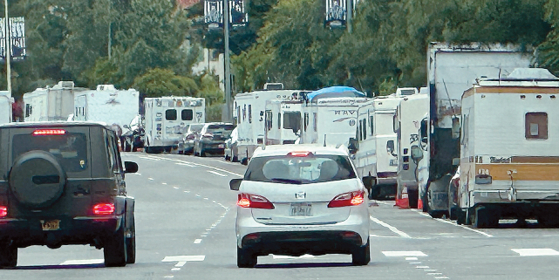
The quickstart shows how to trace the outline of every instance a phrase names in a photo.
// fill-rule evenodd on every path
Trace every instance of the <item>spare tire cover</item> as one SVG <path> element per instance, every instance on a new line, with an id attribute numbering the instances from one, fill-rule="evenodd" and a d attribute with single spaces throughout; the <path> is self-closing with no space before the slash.
<path id="1" fill-rule="evenodd" d="M 40 208 L 52 205 L 63 193 L 66 182 L 66 174 L 57 160 L 52 154 L 44 151 L 35 150 L 23 154 L 16 158 L 9 174 L 9 186 L 18 201 L 28 207 L 35 208 Z"/>

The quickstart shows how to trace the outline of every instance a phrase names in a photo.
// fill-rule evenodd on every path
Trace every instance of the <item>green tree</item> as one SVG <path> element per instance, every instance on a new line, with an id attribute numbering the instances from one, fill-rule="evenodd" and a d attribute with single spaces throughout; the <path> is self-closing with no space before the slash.
<path id="1" fill-rule="evenodd" d="M 137 77 L 132 85 L 132 87 L 138 90 L 146 97 L 156 97 L 173 95 L 178 96 L 193 96 L 198 89 L 196 82 L 192 78 L 176 75 L 172 70 L 157 68 L 148 71 L 144 75 Z"/>

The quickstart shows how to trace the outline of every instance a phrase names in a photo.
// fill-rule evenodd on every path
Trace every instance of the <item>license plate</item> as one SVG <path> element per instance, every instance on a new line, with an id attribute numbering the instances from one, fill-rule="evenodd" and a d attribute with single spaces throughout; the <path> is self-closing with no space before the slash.
<path id="1" fill-rule="evenodd" d="M 308 203 L 293 203 L 295 204 L 291 204 L 291 210 L 290 215 L 293 216 L 312 216 L 312 205 Z"/>
<path id="2" fill-rule="evenodd" d="M 224 144 L 220 144 L 219 143 L 218 148 L 224 148 Z"/>
<path id="3" fill-rule="evenodd" d="M 43 232 L 44 231 L 48 231 L 59 230 L 60 228 L 60 220 L 51 220 L 47 221 L 41 220 L 41 224 Z"/>

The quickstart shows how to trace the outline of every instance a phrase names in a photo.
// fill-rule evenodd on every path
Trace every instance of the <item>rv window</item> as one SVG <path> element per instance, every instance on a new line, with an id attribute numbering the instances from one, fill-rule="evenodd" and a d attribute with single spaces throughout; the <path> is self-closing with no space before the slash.
<path id="1" fill-rule="evenodd" d="M 25 117 L 29 117 L 32 113 L 32 106 L 30 104 L 26 104 L 26 112 Z"/>
<path id="2" fill-rule="evenodd" d="M 525 120 L 525 135 L 526 139 L 548 139 L 548 118 L 547 113 L 541 112 L 535 113 L 526 113 Z"/>
<path id="3" fill-rule="evenodd" d="M 252 115 L 251 104 L 249 104 L 248 107 L 248 117 L 249 123 L 252 123 Z"/>
<path id="4" fill-rule="evenodd" d="M 301 116 L 299 112 L 285 112 L 283 116 L 283 128 L 286 129 L 292 129 L 299 130 L 300 126 Z"/>
<path id="5" fill-rule="evenodd" d="M 167 111 L 166 109 L 165 115 L 166 120 L 177 120 L 177 111 L 174 109 L 168 109 Z"/>
<path id="6" fill-rule="evenodd" d="M 246 104 L 244 104 L 243 109 L 243 121 L 247 120 L 246 119 Z"/>
<path id="7" fill-rule="evenodd" d="M 189 109 L 185 109 L 181 111 L 181 120 L 189 120 L 187 121 L 193 120 L 193 110 Z"/>
<path id="8" fill-rule="evenodd" d="M 363 140 L 363 133 L 362 135 L 363 128 L 363 124 L 360 120 L 359 122 L 358 131 L 358 140 L 361 141 Z"/>
<path id="9" fill-rule="evenodd" d="M 313 113 L 313 128 L 316 133 L 317 131 L 318 122 L 317 119 L 317 113 Z"/>
<path id="10" fill-rule="evenodd" d="M 240 106 L 237 106 L 236 109 L 237 109 L 237 113 L 236 118 L 237 118 L 237 122 L 240 123 L 242 122 L 242 120 L 240 112 Z"/>
<path id="11" fill-rule="evenodd" d="M 304 127 L 304 131 L 307 131 L 307 128 L 309 120 L 309 115 L 310 114 L 306 113 L 304 115 L 304 121 L 303 123 Z"/>
<path id="12" fill-rule="evenodd" d="M 374 116 L 370 116 L 369 119 L 369 124 L 371 135 L 373 135 L 374 129 L 373 131 L 374 125 Z"/>
<path id="13" fill-rule="evenodd" d="M 276 114 L 279 116 L 277 116 L 278 118 L 278 129 L 281 129 L 281 113 Z"/>
<path id="14" fill-rule="evenodd" d="M 265 115 L 265 125 L 266 131 L 270 131 L 272 127 L 273 121 L 273 115 L 271 111 L 270 110 L 266 110 Z"/>

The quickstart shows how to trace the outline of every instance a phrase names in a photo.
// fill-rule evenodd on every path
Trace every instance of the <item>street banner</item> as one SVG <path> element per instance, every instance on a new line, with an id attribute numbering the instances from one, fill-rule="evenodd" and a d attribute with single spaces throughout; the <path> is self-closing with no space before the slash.
<path id="1" fill-rule="evenodd" d="M 11 55 L 13 60 L 22 60 L 26 55 L 25 32 L 25 21 L 23 17 L 14 17 L 9 19 L 9 23 L 11 47 Z M 5 60 L 6 55 L 6 51 L 5 49 L 6 45 L 5 22 L 4 18 L 0 18 L 0 58 L 2 61 Z"/>

